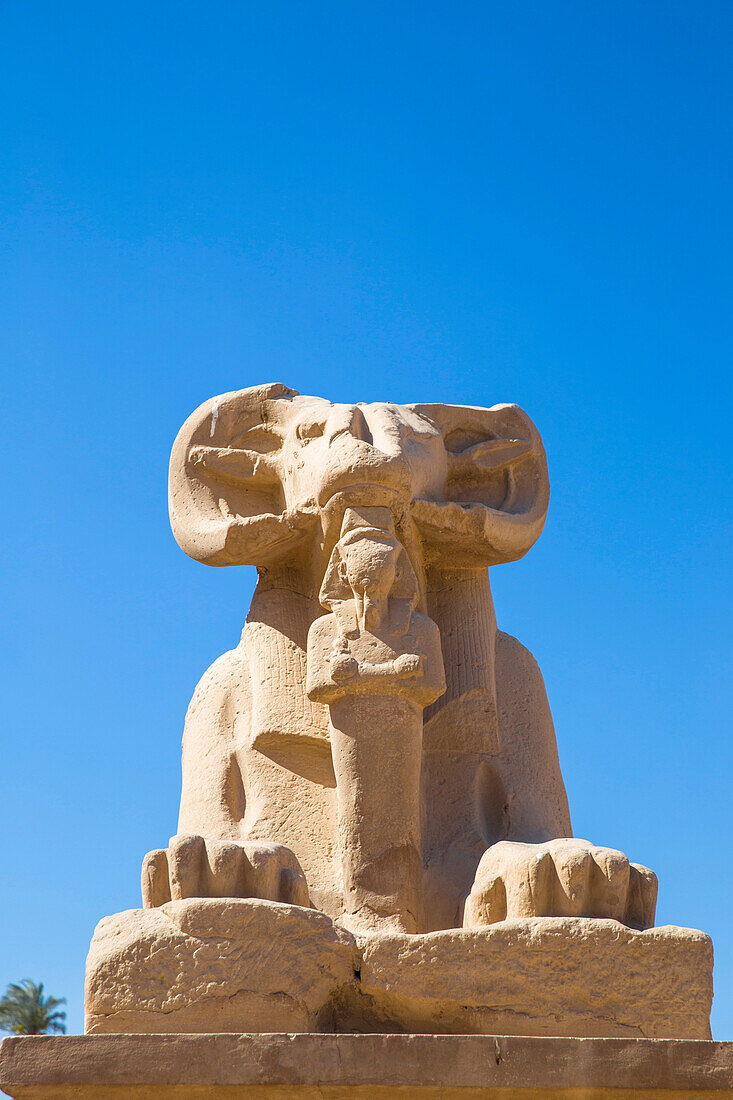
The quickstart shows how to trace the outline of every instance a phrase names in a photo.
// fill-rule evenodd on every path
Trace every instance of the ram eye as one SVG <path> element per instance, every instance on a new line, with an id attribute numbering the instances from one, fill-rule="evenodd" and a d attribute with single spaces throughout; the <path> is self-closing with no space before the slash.
<path id="1" fill-rule="evenodd" d="M 265 425 L 256 425 L 232 439 L 229 444 L 230 448 L 251 450 L 263 454 L 275 451 L 282 446 L 282 436 L 273 429 Z"/>
<path id="2" fill-rule="evenodd" d="M 459 428 L 454 430 L 447 435 L 444 442 L 445 447 L 448 452 L 455 454 L 460 454 L 476 444 L 483 441 L 492 440 L 496 437 L 490 432 Z"/>
<path id="3" fill-rule="evenodd" d="M 318 437 L 322 435 L 324 431 L 324 426 L 323 422 L 315 421 L 305 421 L 298 425 L 296 432 L 298 439 L 305 442 Z"/>

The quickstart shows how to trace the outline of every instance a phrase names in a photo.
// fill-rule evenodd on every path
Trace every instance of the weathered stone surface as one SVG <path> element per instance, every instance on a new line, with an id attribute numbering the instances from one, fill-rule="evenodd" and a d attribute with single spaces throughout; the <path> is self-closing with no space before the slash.
<path id="1" fill-rule="evenodd" d="M 508 920 L 480 930 L 450 930 L 417 937 L 388 935 L 362 940 L 361 995 L 373 1000 L 375 1020 L 387 1031 L 390 1023 L 403 1031 L 534 1035 L 674 1037 L 705 1040 L 710 1037 L 709 1018 L 712 999 L 712 943 L 702 932 L 667 926 L 637 932 L 613 920 L 535 918 L 524 920 Z"/>
<path id="2" fill-rule="evenodd" d="M 88 1030 L 411 1030 L 707 1037 L 712 965 L 711 943 L 701 933 L 672 928 L 653 930 L 657 877 L 616 850 L 573 837 L 549 706 L 539 668 L 524 646 L 497 630 L 487 567 L 518 559 L 541 533 L 550 494 L 540 434 L 517 406 L 335 404 L 271 383 L 223 395 L 196 409 L 178 434 L 171 457 L 169 504 L 174 535 L 187 554 L 208 565 L 257 565 L 258 583 L 240 642 L 204 674 L 187 712 L 183 742 L 183 782 L 177 835 L 142 861 L 143 910 L 102 921 L 89 952 Z"/>
<path id="3" fill-rule="evenodd" d="M 438 1100 L 720 1100 L 733 1094 L 733 1043 L 660 1040 L 536 1038 L 509 1036 L 333 1035 L 251 1034 L 31 1037 L 5 1039 L 0 1048 L 0 1088 L 17 1100 L 269 1100 Z"/>
<path id="4" fill-rule="evenodd" d="M 699 932 L 667 927 L 638 932 L 615 921 L 541 918 L 507 921 L 477 930 L 454 930 L 423 935 L 383 934 L 354 938 L 317 911 L 263 901 L 199 900 L 172 902 L 153 910 L 132 910 L 101 921 L 91 945 L 87 970 L 87 1028 L 88 1033 L 266 1031 L 378 1031 L 710 1038 L 708 1021 L 712 994 L 712 948 L 708 937 Z"/>
<path id="5" fill-rule="evenodd" d="M 96 929 L 87 961 L 86 1000 L 86 1032 L 189 1032 L 315 1030 L 318 1012 L 337 988 L 354 980 L 354 951 L 353 939 L 316 910 L 264 901 L 189 899 L 146 910 L 130 910 L 102 920 Z"/>

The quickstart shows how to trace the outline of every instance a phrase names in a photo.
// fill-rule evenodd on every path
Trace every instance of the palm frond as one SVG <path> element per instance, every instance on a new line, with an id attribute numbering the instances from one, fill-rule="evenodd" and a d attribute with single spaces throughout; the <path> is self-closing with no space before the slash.
<path id="1" fill-rule="evenodd" d="M 45 997 L 43 983 L 37 984 L 29 979 L 24 979 L 18 983 L 11 983 L 7 986 L 5 994 L 0 1000 L 0 1029 L 15 1034 L 44 1034 L 50 1031 L 57 1033 L 65 1033 L 66 1029 L 65 1025 L 66 1013 L 57 1011 L 58 1006 L 67 1003 L 65 998 Z"/>

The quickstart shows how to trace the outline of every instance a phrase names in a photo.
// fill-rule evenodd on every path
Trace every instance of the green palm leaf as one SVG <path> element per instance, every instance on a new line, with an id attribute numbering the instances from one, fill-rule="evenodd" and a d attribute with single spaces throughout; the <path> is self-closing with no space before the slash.
<path id="1" fill-rule="evenodd" d="M 33 1035 L 66 1032 L 65 1021 L 66 1013 L 57 1009 L 66 1002 L 66 998 L 45 997 L 43 983 L 37 984 L 27 978 L 19 983 L 9 983 L 4 996 L 0 1000 L 0 1030 L 19 1035 Z"/>

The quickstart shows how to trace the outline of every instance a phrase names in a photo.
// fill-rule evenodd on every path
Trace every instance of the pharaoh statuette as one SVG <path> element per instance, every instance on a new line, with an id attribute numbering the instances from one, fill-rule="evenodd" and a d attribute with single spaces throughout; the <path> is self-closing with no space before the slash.
<path id="1" fill-rule="evenodd" d="M 517 406 L 336 405 L 271 384 L 224 395 L 201 406 L 187 421 L 174 444 L 170 472 L 170 513 L 175 538 L 189 555 L 209 565 L 256 565 L 260 576 L 240 643 L 206 672 L 187 712 L 183 746 L 183 787 L 177 835 L 143 861 L 143 910 L 101 923 L 89 958 L 88 1015 L 91 1030 L 263 1030 L 416 1027 L 432 1018 L 412 994 L 399 997 L 407 976 L 375 977 L 393 936 L 438 958 L 433 995 L 443 1030 L 484 1030 L 497 1024 L 496 1009 L 479 1008 L 466 1020 L 471 997 L 507 1001 L 514 966 L 530 984 L 515 996 L 516 1029 L 538 1034 L 565 1026 L 587 1034 L 706 1032 L 710 981 L 709 942 L 701 933 L 653 927 L 657 879 L 618 851 L 574 839 L 541 673 L 525 647 L 496 628 L 487 567 L 519 559 L 542 531 L 550 492 L 541 437 Z M 143 994 L 120 993 L 119 973 L 130 950 L 143 974 L 153 953 L 196 959 L 162 999 L 158 984 Z M 268 991 L 276 969 L 262 963 L 263 952 L 295 950 L 318 966 L 286 1008 Z M 635 1006 L 629 1015 L 599 1003 L 589 975 L 602 952 L 620 952 L 616 976 Z M 553 975 L 552 951 L 565 951 L 585 975 L 572 997 Z M 461 990 L 465 966 L 483 952 L 488 962 L 476 975 L 482 994 Z M 200 941 L 212 939 L 211 974 L 203 979 Z M 664 953 L 675 947 L 678 972 L 671 974 Z"/>
<path id="2" fill-rule="evenodd" d="M 422 907 L 421 780 L 423 708 L 444 694 L 445 682 L 438 626 L 428 617 L 413 609 L 418 596 L 416 576 L 406 552 L 394 535 L 394 522 L 387 506 L 346 510 L 340 538 L 332 554 L 320 594 L 320 602 L 333 613 L 315 619 L 308 634 L 306 688 L 310 699 L 330 706 L 329 734 L 337 788 L 337 837 L 341 858 L 344 919 L 352 930 L 387 927 L 406 932 L 418 932 Z"/>

